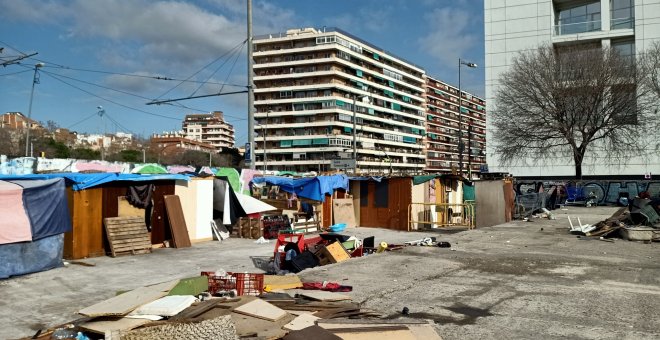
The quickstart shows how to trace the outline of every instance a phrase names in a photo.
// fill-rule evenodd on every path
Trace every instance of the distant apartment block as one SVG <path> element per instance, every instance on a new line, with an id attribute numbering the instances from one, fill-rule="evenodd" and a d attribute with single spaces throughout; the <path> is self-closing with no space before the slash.
<path id="1" fill-rule="evenodd" d="M 360 173 L 387 173 L 410 174 L 423 172 L 427 165 L 424 150 L 424 140 L 426 133 L 425 72 L 422 68 L 336 28 L 319 30 L 307 28 L 290 30 L 282 33 L 254 37 L 255 118 L 258 124 L 255 129 L 257 134 L 255 151 L 257 168 L 263 168 L 265 162 L 269 169 L 300 171 L 330 171 L 331 159 L 352 157 L 353 145 L 357 147 L 357 166 Z"/>
<path id="2" fill-rule="evenodd" d="M 426 87 L 426 122 L 427 126 L 426 153 L 426 171 L 432 172 L 448 173 L 459 168 L 459 133 L 463 134 L 461 142 L 465 146 L 463 152 L 463 169 L 470 169 L 472 173 L 477 173 L 485 162 L 486 140 L 486 105 L 483 99 L 466 92 L 462 90 L 462 101 L 459 112 L 459 89 L 432 77 L 427 76 Z"/>
<path id="3" fill-rule="evenodd" d="M 27 125 L 28 118 L 20 112 L 7 112 L 2 115 L 2 119 L 0 123 L 0 127 L 4 128 L 17 129 L 25 129 Z M 38 122 L 34 120 L 30 119 L 30 129 L 40 129 L 44 127 Z"/>
<path id="4" fill-rule="evenodd" d="M 520 52 L 534 49 L 541 45 L 549 45 L 558 49 L 564 46 L 584 46 L 611 47 L 624 56 L 633 56 L 641 54 L 654 43 L 660 41 L 660 0 L 486 0 L 484 4 L 485 38 L 486 97 L 489 107 L 493 108 L 497 106 L 495 96 L 502 74 L 508 70 L 514 57 Z M 489 148 L 487 158 L 490 171 L 505 171 L 517 176 L 565 176 L 574 174 L 575 169 L 571 158 L 557 158 L 549 160 L 531 160 L 518 165 L 506 166 L 498 164 L 496 151 Z M 646 173 L 657 173 L 660 168 L 660 156 L 656 153 L 648 157 L 640 157 L 629 160 L 625 165 L 606 162 L 596 154 L 588 154 L 583 163 L 583 175 L 634 175 L 641 176 Z M 660 140 L 660 131 L 640 131 L 640 137 L 647 137 L 655 141 Z M 489 135 L 493 131 L 488 129 Z"/>
<path id="5" fill-rule="evenodd" d="M 207 114 L 190 114 L 185 116 L 182 126 L 185 137 L 189 139 L 209 144 L 219 150 L 223 147 L 233 148 L 235 145 L 235 134 L 234 127 L 226 122 L 223 117 L 223 112 L 219 111 L 215 111 Z"/>
<path id="6" fill-rule="evenodd" d="M 156 134 L 152 136 L 150 140 L 151 144 L 151 148 L 158 152 L 160 156 L 182 153 L 188 150 L 205 152 L 210 153 L 216 153 L 218 148 L 211 144 L 189 139 L 179 132 Z"/>

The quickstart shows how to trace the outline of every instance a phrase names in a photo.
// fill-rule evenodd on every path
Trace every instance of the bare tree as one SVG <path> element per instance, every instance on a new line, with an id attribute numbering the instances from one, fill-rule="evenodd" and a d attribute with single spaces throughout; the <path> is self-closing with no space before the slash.
<path id="1" fill-rule="evenodd" d="M 620 162 L 645 152 L 644 129 L 653 129 L 658 120 L 653 100 L 657 98 L 646 80 L 647 73 L 642 70 L 645 64 L 630 56 L 623 56 L 615 50 L 593 45 L 557 48 L 548 45 L 519 54 L 513 61 L 508 70 L 502 74 L 495 95 L 496 103 L 490 114 L 493 130 L 492 142 L 498 158 L 504 164 L 512 164 L 526 159 L 545 160 L 561 157 L 571 157 L 574 163 L 576 178 L 582 178 L 582 162 L 587 154 Z"/>
<path id="2" fill-rule="evenodd" d="M 644 64 L 644 71 L 647 75 L 646 81 L 647 79 L 648 84 L 658 97 L 660 97 L 660 42 L 654 42 L 649 49 L 646 50 L 644 56 L 643 60 Z"/>

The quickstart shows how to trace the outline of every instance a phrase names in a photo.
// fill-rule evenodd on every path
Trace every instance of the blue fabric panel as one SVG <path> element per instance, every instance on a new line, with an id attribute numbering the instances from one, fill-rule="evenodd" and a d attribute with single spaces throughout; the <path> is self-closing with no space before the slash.
<path id="1" fill-rule="evenodd" d="M 25 180 L 9 181 L 23 187 L 23 201 L 31 224 L 32 240 L 35 241 L 47 237 L 71 231 L 72 225 L 69 213 L 66 192 L 65 182 L 63 178 L 58 178 L 47 180 Z"/>
<path id="2" fill-rule="evenodd" d="M 0 175 L 0 180 L 35 180 L 44 179 L 63 178 L 73 185 L 73 189 L 77 191 L 96 186 L 106 183 L 116 181 L 143 181 L 166 180 L 190 180 L 190 176 L 182 174 L 161 174 L 151 175 L 131 174 L 109 173 L 54 173 L 52 174 L 41 174 L 19 175 Z"/>
<path id="3" fill-rule="evenodd" d="M 332 194 L 337 189 L 341 189 L 348 190 L 348 178 L 344 175 L 334 175 L 332 176 L 321 176 L 309 178 L 293 179 L 285 177 L 277 177 L 273 176 L 269 177 L 257 177 L 253 178 L 253 183 L 268 183 L 268 184 L 280 186 L 280 189 L 290 193 L 296 193 L 297 196 L 323 202 L 326 194 Z"/>
<path id="4" fill-rule="evenodd" d="M 0 279 L 5 279 L 12 276 L 21 275 L 48 270 L 62 266 L 63 248 L 64 234 L 53 235 L 33 242 L 23 242 L 0 245 L 0 258 L 4 260 L 0 262 Z"/>

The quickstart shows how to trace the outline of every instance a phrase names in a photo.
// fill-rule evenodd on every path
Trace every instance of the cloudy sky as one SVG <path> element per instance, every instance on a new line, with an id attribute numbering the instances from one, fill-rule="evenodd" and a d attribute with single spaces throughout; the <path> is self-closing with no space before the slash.
<path id="1" fill-rule="evenodd" d="M 246 84 L 246 0 L 155 1 L 147 0 L 0 0 L 0 63 L 24 54 L 39 53 L 33 57 L 0 69 L 0 113 L 17 111 L 27 113 L 35 63 L 43 62 L 34 96 L 32 118 L 44 122 L 51 119 L 61 126 L 82 132 L 102 132 L 104 128 L 96 108 L 101 105 L 106 113 L 105 128 L 108 132 L 121 131 L 145 135 L 181 129 L 181 119 L 185 114 L 223 110 L 227 120 L 236 127 L 237 144 L 247 141 L 247 95 L 241 94 L 182 101 L 177 105 L 146 105 L 150 100 L 175 98 L 243 90 Z M 337 27 L 425 68 L 428 74 L 457 85 L 457 62 L 459 57 L 483 65 L 483 2 L 475 0 L 332 0 L 253 0 L 254 35 L 273 33 L 300 27 Z M 480 68 L 462 72 L 463 89 L 480 95 L 484 94 L 484 69 Z"/>

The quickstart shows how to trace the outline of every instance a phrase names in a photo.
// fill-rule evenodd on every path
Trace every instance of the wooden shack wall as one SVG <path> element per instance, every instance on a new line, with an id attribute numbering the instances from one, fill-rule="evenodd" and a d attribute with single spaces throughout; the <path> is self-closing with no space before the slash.
<path id="1" fill-rule="evenodd" d="M 71 187 L 67 187 L 67 196 L 72 224 L 72 232 L 65 233 L 64 244 L 64 258 L 71 259 L 104 256 L 109 249 L 103 225 L 103 219 L 107 217 L 117 217 L 119 212 L 118 205 L 118 197 L 125 196 L 130 185 L 134 185 L 138 182 L 110 182 L 101 186 L 78 191 L 73 191 Z M 163 196 L 174 194 L 174 181 L 156 181 L 152 182 L 139 182 L 139 185 L 151 183 L 156 185 L 153 197 L 154 207 L 152 214 L 152 230 L 151 234 L 152 244 L 158 244 L 172 237 L 164 217 L 166 214 Z"/>
<path id="2" fill-rule="evenodd" d="M 359 186 L 367 185 L 368 189 L 368 198 L 360 197 L 360 218 L 359 225 L 363 227 L 377 227 L 396 230 L 408 230 L 408 207 L 412 200 L 412 178 L 408 177 L 401 178 L 395 178 L 383 179 L 382 181 L 387 183 L 388 189 L 387 207 L 376 207 L 376 189 L 377 183 L 373 181 L 363 181 Z"/>
<path id="3" fill-rule="evenodd" d="M 64 242 L 64 250 L 63 257 L 67 259 L 78 259 L 92 257 L 104 256 L 105 252 L 103 244 L 104 233 L 102 220 L 103 192 L 102 188 L 93 188 L 77 191 L 73 191 L 71 187 L 67 187 L 67 196 L 69 209 L 72 222 L 72 231 L 65 233 Z"/>

